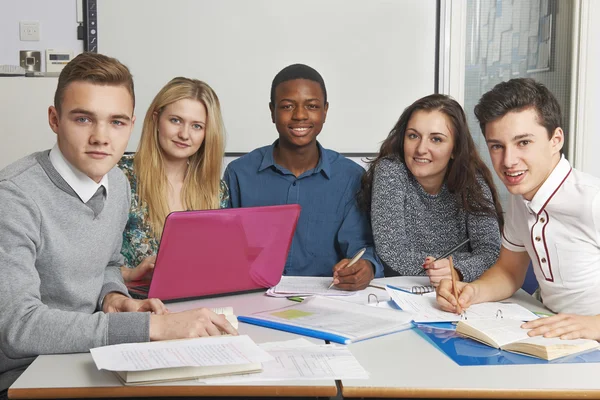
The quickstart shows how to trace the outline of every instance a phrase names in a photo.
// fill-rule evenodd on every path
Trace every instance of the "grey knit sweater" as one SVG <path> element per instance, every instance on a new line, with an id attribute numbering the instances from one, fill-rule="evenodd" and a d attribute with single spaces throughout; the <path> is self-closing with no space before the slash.
<path id="1" fill-rule="evenodd" d="M 120 254 L 122 233 L 128 216 L 130 192 L 127 181 L 120 170 L 115 168 L 108 173 L 109 189 L 102 211 L 96 217 L 90 207 L 83 202 L 53 167 L 46 151 L 28 156 L 0 171 L 0 391 L 7 388 L 33 360 L 36 355 L 62 353 L 85 352 L 94 347 L 125 342 L 149 341 L 149 313 L 104 313 L 99 311 L 101 301 L 107 293 L 114 291 L 126 294 L 119 267 L 124 261 Z"/>
<path id="2" fill-rule="evenodd" d="M 471 240 L 469 247 L 465 246 L 453 254 L 454 265 L 462 274 L 465 281 L 471 281 L 477 278 L 496 261 L 499 254 L 501 240 L 498 222 L 494 217 L 468 214 L 458 205 L 454 195 L 450 193 L 444 183 L 439 193 L 435 195 L 428 194 L 417 181 L 402 161 L 397 158 L 381 159 L 375 170 L 372 193 L 371 219 L 376 252 L 385 265 L 386 275 L 424 275 L 423 262 L 427 256 L 439 257 L 444 252 L 468 238 Z M 492 196 L 488 186 L 480 179 L 486 197 L 491 200 Z"/>

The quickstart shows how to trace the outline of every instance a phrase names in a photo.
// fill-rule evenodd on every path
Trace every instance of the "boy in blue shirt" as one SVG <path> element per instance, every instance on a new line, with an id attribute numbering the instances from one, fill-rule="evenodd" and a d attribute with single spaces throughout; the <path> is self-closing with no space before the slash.
<path id="1" fill-rule="evenodd" d="M 323 79 L 317 71 L 303 64 L 295 64 L 282 69 L 272 81 L 270 106 L 272 120 L 280 136 L 272 145 L 259 148 L 230 163 L 225 172 L 225 178 L 230 190 L 230 203 L 232 207 L 247 207 L 286 204 L 300 204 L 302 210 L 285 266 L 284 275 L 320 276 L 333 276 L 336 287 L 347 290 L 359 290 L 365 288 L 374 276 L 383 276 L 382 267 L 374 255 L 371 229 L 366 215 L 360 212 L 357 206 L 356 197 L 364 171 L 360 166 L 336 152 L 323 148 L 316 139 L 325 122 L 328 108 L 327 95 Z M 363 247 L 367 249 L 361 260 L 351 266 L 345 268 L 352 256 Z"/>

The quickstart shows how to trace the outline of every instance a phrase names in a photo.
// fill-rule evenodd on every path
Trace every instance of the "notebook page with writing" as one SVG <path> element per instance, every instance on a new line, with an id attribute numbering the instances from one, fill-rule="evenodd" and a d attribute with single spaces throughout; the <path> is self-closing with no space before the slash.
<path id="1" fill-rule="evenodd" d="M 393 301 L 403 310 L 412 313 L 415 322 L 425 323 L 430 322 L 453 322 L 461 320 L 461 316 L 456 314 L 441 310 L 437 302 L 435 293 L 429 293 L 421 296 L 408 293 L 388 287 L 386 289 Z M 495 319 L 500 316 L 505 319 L 512 319 L 522 321 L 530 321 L 538 318 L 538 316 L 520 305 L 513 303 L 488 302 L 472 305 L 466 311 L 466 315 L 468 320 L 481 319 Z"/>
<path id="2" fill-rule="evenodd" d="M 334 287 L 330 288 L 329 287 L 332 281 L 332 277 L 315 277 L 293 276 L 282 276 L 281 280 L 278 284 L 267 291 L 267 295 L 275 297 L 304 296 L 316 295 L 329 296 L 349 296 L 354 294 L 354 292 L 341 290 Z"/>

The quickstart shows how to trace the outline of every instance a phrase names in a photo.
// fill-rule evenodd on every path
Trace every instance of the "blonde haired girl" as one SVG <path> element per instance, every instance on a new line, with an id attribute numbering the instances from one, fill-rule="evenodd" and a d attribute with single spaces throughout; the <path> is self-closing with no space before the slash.
<path id="1" fill-rule="evenodd" d="M 131 205 L 129 219 L 123 234 L 122 253 L 126 260 L 126 266 L 121 268 L 125 281 L 136 280 L 148 275 L 152 270 L 165 219 L 171 211 L 226 208 L 230 197 L 226 184 L 220 179 L 224 148 L 224 129 L 218 97 L 209 85 L 199 80 L 178 77 L 173 79 L 160 90 L 149 107 L 144 120 L 140 142 L 136 153 L 123 156 L 119 165 L 129 180 L 131 187 Z"/>

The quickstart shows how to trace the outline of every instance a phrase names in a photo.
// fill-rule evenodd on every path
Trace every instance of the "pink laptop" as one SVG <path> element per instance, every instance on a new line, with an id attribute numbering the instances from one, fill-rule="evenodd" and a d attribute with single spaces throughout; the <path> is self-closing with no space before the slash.
<path id="1" fill-rule="evenodd" d="M 164 301 L 213 296 L 262 290 L 275 285 L 280 281 L 300 212 L 300 206 L 296 204 L 286 205 L 245 208 L 176 212 L 169 214 L 166 220 L 151 282 L 146 295 L 151 298 L 158 298 Z M 131 282 L 128 286 L 131 293 L 139 295 L 146 291 L 140 282 Z"/>

